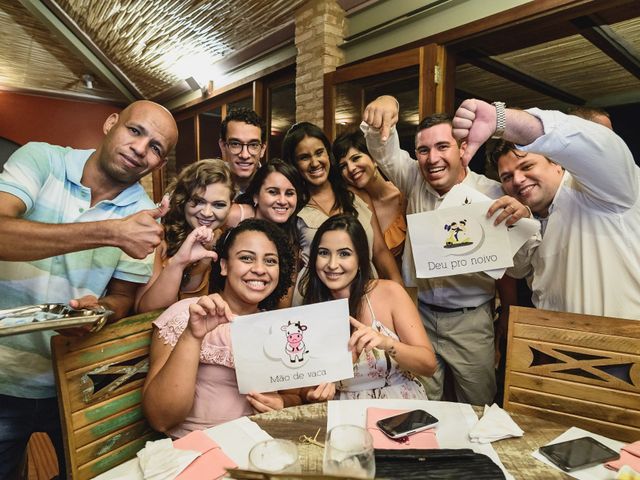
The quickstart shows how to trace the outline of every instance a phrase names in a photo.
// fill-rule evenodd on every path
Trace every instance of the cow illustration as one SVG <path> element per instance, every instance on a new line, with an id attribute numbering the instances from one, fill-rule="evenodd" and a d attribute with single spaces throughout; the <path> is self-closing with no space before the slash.
<path id="1" fill-rule="evenodd" d="M 309 352 L 308 351 L 303 340 L 303 332 L 309 328 L 305 325 L 301 325 L 300 321 L 293 323 L 289 320 L 287 325 L 282 325 L 280 329 L 286 333 L 286 342 L 285 351 L 289 357 L 291 363 L 302 362 L 304 354 Z"/>

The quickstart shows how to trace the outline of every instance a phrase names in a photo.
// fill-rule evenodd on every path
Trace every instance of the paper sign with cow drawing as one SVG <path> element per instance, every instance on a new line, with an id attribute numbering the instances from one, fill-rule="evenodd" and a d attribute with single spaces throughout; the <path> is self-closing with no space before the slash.
<path id="1" fill-rule="evenodd" d="M 492 225 L 495 217 L 487 218 L 486 213 L 492 202 L 475 202 L 471 204 L 449 208 L 440 208 L 434 211 L 408 215 L 407 219 L 417 278 L 429 278 L 477 272 L 500 268 L 509 267 L 513 265 L 509 235 L 504 222 L 497 226 Z"/>
<path id="2" fill-rule="evenodd" d="M 336 300 L 328 302 L 260 313 L 236 318 L 231 325 L 231 336 L 238 386 L 241 393 L 252 391 L 265 392 L 316 385 L 325 382 L 331 382 L 353 377 L 353 370 L 351 354 L 348 350 L 350 331 L 348 304 L 347 300 Z"/>

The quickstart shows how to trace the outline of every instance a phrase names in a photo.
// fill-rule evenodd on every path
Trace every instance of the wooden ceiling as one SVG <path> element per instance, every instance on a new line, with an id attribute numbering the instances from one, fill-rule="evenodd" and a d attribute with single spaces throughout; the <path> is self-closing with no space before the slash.
<path id="1" fill-rule="evenodd" d="M 574 9 L 545 19 L 518 24 L 450 43 L 451 50 L 457 53 L 456 88 L 461 96 L 472 96 L 488 99 L 505 99 L 510 105 L 524 107 L 535 106 L 564 109 L 571 105 L 588 105 L 598 107 L 609 107 L 623 104 L 640 103 L 640 2 L 636 1 L 593 2 L 589 10 Z"/>
<path id="2" fill-rule="evenodd" d="M 245 0 L 241 2 L 222 0 L 99 0 L 0 0 L 0 86 L 9 89 L 79 96 L 100 100 L 125 102 L 138 98 L 162 98 L 186 88 L 183 81 L 191 76 L 202 83 L 218 72 L 224 72 L 284 43 L 293 43 L 295 11 L 304 0 Z M 81 79 L 88 73 L 94 77 L 92 88 L 87 88 Z M 192 81 L 189 87 L 198 88 Z"/>

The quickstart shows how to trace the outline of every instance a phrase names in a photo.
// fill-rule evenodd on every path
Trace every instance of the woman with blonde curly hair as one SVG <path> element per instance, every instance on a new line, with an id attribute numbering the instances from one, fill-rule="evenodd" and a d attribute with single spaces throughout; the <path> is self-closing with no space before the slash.
<path id="1" fill-rule="evenodd" d="M 171 196 L 169 210 L 162 220 L 165 231 L 165 239 L 156 251 L 153 274 L 148 284 L 139 290 L 136 309 L 139 313 L 166 307 L 180 299 L 207 294 L 212 260 L 218 258 L 213 249 L 215 241 L 215 232 L 226 222 L 236 190 L 227 164 L 219 159 L 206 159 L 194 163 L 183 169 L 167 190 L 167 195 Z"/>

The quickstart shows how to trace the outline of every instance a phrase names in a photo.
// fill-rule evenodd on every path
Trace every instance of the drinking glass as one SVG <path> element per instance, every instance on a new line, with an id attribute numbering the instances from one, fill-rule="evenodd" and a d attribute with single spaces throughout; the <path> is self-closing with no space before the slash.
<path id="1" fill-rule="evenodd" d="M 328 432 L 325 445 L 323 468 L 324 473 L 360 478 L 375 478 L 375 459 L 372 435 L 365 429 L 354 425 L 340 425 L 333 428 Z"/>
<path id="2" fill-rule="evenodd" d="M 252 447 L 249 453 L 249 469 L 262 472 L 275 473 L 301 473 L 301 468 L 299 460 L 298 448 L 294 442 L 288 440 L 278 439 L 271 439 L 259 442 Z"/>

